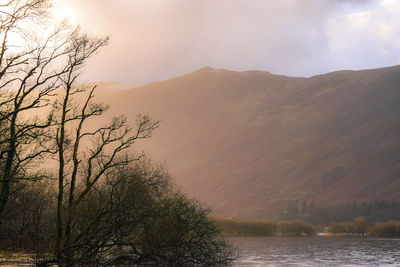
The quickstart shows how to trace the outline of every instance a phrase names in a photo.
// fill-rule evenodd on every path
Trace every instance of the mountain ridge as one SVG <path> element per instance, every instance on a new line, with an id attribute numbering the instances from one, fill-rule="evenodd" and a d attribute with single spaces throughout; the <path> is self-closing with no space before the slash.
<path id="1" fill-rule="evenodd" d="M 400 125 L 399 116 L 400 90 L 400 66 L 379 69 L 333 72 L 308 78 L 300 77 L 290 77 L 258 71 L 239 72 L 206 68 L 165 81 L 156 82 L 112 94 L 101 100 L 112 105 L 113 114 L 148 114 L 161 121 L 161 126 L 152 139 L 147 141 L 140 147 L 157 160 L 165 163 L 183 190 L 212 208 L 217 215 L 262 218 L 271 218 L 282 212 L 289 201 L 301 199 L 313 200 L 320 205 L 334 204 L 349 201 L 367 201 L 375 199 L 400 200 L 400 183 L 398 175 L 400 171 Z"/>

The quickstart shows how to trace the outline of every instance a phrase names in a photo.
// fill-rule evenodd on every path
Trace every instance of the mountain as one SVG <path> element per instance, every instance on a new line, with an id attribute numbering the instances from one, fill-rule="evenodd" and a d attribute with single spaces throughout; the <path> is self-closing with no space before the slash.
<path id="1" fill-rule="evenodd" d="M 145 140 L 139 148 L 145 150 L 150 157 L 164 163 L 184 191 L 212 208 L 214 214 L 225 216 L 236 216 L 258 218 L 272 218 L 283 212 L 289 202 L 294 200 L 311 201 L 321 206 L 344 203 L 377 200 L 400 200 L 400 66 L 356 71 L 339 71 L 307 78 L 282 76 L 260 71 L 238 72 L 207 67 L 186 75 L 125 90 L 114 90 L 106 95 L 102 89 L 98 94 L 98 100 L 111 104 L 113 114 L 127 114 L 132 124 L 137 113 L 148 114 L 155 119 L 161 120 L 161 126 L 150 140 Z"/>

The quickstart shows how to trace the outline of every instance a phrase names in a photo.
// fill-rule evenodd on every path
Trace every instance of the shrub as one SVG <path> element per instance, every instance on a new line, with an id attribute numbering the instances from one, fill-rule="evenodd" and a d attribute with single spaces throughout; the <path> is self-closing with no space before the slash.
<path id="1" fill-rule="evenodd" d="M 385 237 L 400 237 L 400 222 L 394 221 L 389 221 L 382 223 L 378 223 L 368 228 L 368 233 L 370 236 Z"/>

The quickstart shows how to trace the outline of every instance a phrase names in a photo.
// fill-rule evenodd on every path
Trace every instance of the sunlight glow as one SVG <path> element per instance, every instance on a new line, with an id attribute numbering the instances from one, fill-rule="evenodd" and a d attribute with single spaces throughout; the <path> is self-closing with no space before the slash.
<path id="1" fill-rule="evenodd" d="M 79 23 L 75 8 L 73 6 L 69 5 L 64 1 L 59 0 L 55 0 L 53 4 L 52 13 L 51 15 L 57 20 L 60 21 L 66 20 L 70 23 L 75 25 Z"/>

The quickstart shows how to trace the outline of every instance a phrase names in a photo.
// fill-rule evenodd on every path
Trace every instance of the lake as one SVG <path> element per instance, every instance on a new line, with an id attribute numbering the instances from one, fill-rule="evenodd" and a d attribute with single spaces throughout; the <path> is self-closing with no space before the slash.
<path id="1" fill-rule="evenodd" d="M 367 238 L 345 237 L 232 237 L 228 239 L 240 249 L 240 258 L 235 262 L 234 266 L 389 266 L 400 266 L 400 239 L 388 238 Z"/>

